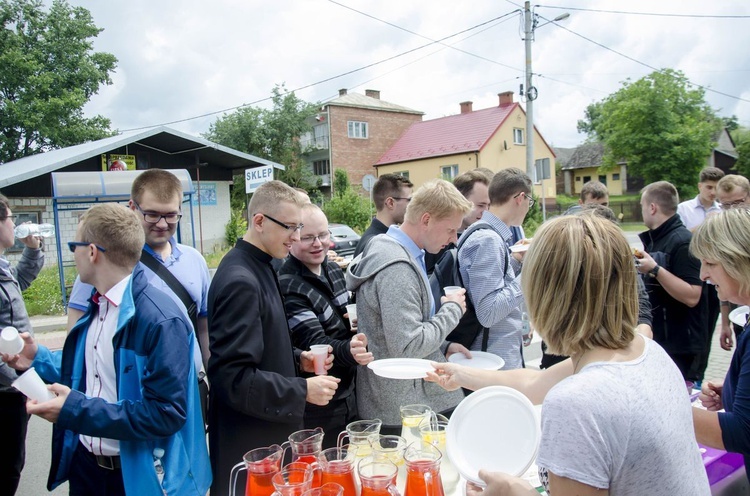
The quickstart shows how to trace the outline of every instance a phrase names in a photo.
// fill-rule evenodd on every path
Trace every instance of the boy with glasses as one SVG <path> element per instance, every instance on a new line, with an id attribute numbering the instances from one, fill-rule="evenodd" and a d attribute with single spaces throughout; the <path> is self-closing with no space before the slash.
<path id="1" fill-rule="evenodd" d="M 139 262 L 145 234 L 135 213 L 121 205 L 108 203 L 92 206 L 81 218 L 74 241 L 70 245 L 81 280 L 97 289 L 87 310 L 71 330 L 61 351 L 53 351 L 35 343 L 32 337 L 24 334 L 24 349 L 7 362 L 20 371 L 33 366 L 55 397 L 44 402 L 28 401 L 26 410 L 53 423 L 52 458 L 47 488 L 51 491 L 67 479 L 71 494 L 86 496 L 136 494 L 205 495 L 211 482 L 204 426 L 201 416 L 196 374 L 191 358 L 196 343 L 188 319 L 171 298 L 151 285 Z M 154 461 L 157 447 L 162 450 L 163 480 L 156 471 Z"/>
<path id="2" fill-rule="evenodd" d="M 228 487 L 231 469 L 250 450 L 281 442 L 294 432 L 303 428 L 303 418 L 307 403 L 325 407 L 337 390 L 339 380 L 331 375 L 300 377 L 299 372 L 314 372 L 312 354 L 308 351 L 294 350 L 276 274 L 271 265 L 272 259 L 285 259 L 294 243 L 299 243 L 304 199 L 287 184 L 274 180 L 263 184 L 254 193 L 249 204 L 248 231 L 223 258 L 212 281 L 209 291 L 208 312 L 211 354 L 208 369 L 212 389 L 209 412 L 209 436 L 211 463 L 215 477 L 211 495 L 225 495 Z M 333 358 L 330 347 L 326 367 L 331 368 Z"/>
<path id="3" fill-rule="evenodd" d="M 334 447 L 339 433 L 344 430 L 347 424 L 357 418 L 354 378 L 358 365 L 365 365 L 372 360 L 372 354 L 367 352 L 367 340 L 364 334 L 352 334 L 357 329 L 346 317 L 349 294 L 346 288 L 343 271 L 336 262 L 329 261 L 327 257 L 330 241 L 327 217 L 318 206 L 309 203 L 303 207 L 302 222 L 304 226 L 300 233 L 300 240 L 292 245 L 290 254 L 279 271 L 279 283 L 284 300 L 284 304 L 294 346 L 306 351 L 313 345 L 332 345 L 335 359 L 330 374 L 342 380 L 329 405 L 321 406 L 306 404 L 303 427 L 309 429 L 321 426 L 324 430 L 324 447 Z"/>

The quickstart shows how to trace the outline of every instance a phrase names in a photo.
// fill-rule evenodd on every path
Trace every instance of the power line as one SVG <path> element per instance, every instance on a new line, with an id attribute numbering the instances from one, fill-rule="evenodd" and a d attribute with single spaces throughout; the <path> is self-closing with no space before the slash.
<path id="1" fill-rule="evenodd" d="M 325 83 L 381 64 L 420 50 L 435 44 L 440 44 L 444 41 L 507 17 L 516 12 L 514 11 L 502 15 L 434 41 L 367 65 L 333 76 L 289 90 L 284 95 L 295 92 Z M 218 114 L 236 110 L 270 100 L 271 96 L 232 107 L 206 113 L 199 115 L 171 121 L 158 124 L 120 130 L 121 133 L 126 132 L 135 131 L 185 122 Z M 517 70 L 511 67 L 507 66 L 512 69 Z"/>
<path id="2" fill-rule="evenodd" d="M 750 15 L 719 15 L 697 14 L 683 14 L 665 13 L 643 12 L 622 11 L 604 10 L 598 9 L 576 8 L 564 6 L 541 5 L 537 5 L 537 7 L 566 10 L 567 11 L 576 11 L 630 15 L 664 17 L 689 18 L 705 18 L 728 19 L 745 19 L 750 18 Z"/>

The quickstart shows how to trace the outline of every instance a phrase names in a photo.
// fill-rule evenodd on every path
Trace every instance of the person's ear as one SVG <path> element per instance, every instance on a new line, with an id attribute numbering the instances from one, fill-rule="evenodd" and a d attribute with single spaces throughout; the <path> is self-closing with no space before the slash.
<path id="1" fill-rule="evenodd" d="M 251 220 L 251 224 L 255 231 L 258 232 L 262 232 L 263 230 L 263 222 L 264 218 L 263 214 L 257 213 L 252 216 Z"/>

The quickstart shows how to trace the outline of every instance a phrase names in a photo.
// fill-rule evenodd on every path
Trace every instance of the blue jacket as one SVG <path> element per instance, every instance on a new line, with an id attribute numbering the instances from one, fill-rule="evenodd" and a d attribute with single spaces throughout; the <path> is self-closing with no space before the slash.
<path id="1" fill-rule="evenodd" d="M 53 428 L 52 461 L 47 487 L 50 491 L 67 479 L 71 461 L 81 434 L 119 440 L 123 479 L 126 493 L 130 495 L 163 495 L 154 470 L 153 449 L 159 447 L 166 451 L 162 461 L 165 473 L 163 487 L 168 495 L 206 495 L 212 480 L 199 399 L 196 374 L 192 360 L 194 335 L 186 318 L 171 298 L 149 284 L 141 267 L 137 266 L 123 296 L 115 335 L 113 339 L 118 402 L 112 403 L 85 395 L 85 346 L 93 305 L 71 330 L 60 353 L 40 346 L 32 366 L 46 382 L 57 382 L 70 387 L 71 391 Z"/>

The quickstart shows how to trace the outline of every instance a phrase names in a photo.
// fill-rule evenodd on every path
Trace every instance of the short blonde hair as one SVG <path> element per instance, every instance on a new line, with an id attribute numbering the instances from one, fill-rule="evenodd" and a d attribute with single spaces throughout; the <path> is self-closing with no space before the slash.
<path id="1" fill-rule="evenodd" d="M 746 208 L 735 208 L 707 217 L 693 233 L 689 251 L 698 259 L 712 261 L 720 264 L 731 278 L 737 281 L 741 295 L 750 297 L 750 253 L 748 249 L 750 245 L 750 211 Z"/>
<path id="2" fill-rule="evenodd" d="M 464 216 L 473 208 L 473 204 L 464 197 L 454 185 L 447 181 L 440 179 L 436 179 L 425 183 L 413 194 L 405 213 L 405 220 L 413 224 L 418 223 L 422 216 L 426 213 L 439 220 L 447 218 L 459 213 Z"/>
<path id="3" fill-rule="evenodd" d="M 113 264 L 131 270 L 139 262 L 145 241 L 145 234 L 139 218 L 133 211 L 122 205 L 114 203 L 105 203 L 92 206 L 82 215 L 80 221 L 81 241 L 95 244 L 105 248 L 104 256 Z"/>
<path id="4" fill-rule="evenodd" d="M 589 211 L 576 216 L 561 216 L 543 224 L 534 236 L 534 241 L 526 255 L 522 275 L 522 287 L 530 317 L 551 353 L 562 355 L 578 354 L 597 346 L 609 349 L 623 349 L 634 339 L 638 313 L 637 278 L 631 250 L 619 227 Z"/>
<path id="5" fill-rule="evenodd" d="M 272 180 L 261 185 L 253 194 L 248 206 L 249 215 L 251 217 L 259 213 L 273 216 L 278 210 L 280 203 L 289 203 L 301 208 L 308 203 L 300 194 L 291 187 L 280 181 L 276 180 Z"/>
<path id="6" fill-rule="evenodd" d="M 750 194 L 750 181 L 743 176 L 732 174 L 726 175 L 719 180 L 717 184 L 717 190 L 728 193 L 732 192 L 736 189 L 744 191 L 748 197 Z"/>

